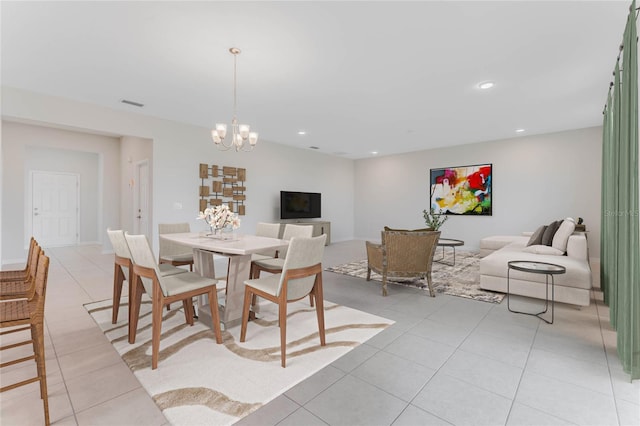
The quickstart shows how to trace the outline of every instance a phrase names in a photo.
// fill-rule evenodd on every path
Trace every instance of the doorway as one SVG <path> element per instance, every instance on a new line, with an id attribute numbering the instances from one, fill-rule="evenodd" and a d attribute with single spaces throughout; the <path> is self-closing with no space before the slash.
<path id="1" fill-rule="evenodd" d="M 30 195 L 31 204 L 30 208 L 31 233 L 41 246 L 46 247 L 72 245 L 77 244 L 79 237 L 78 233 L 79 215 L 79 174 L 41 171 L 31 171 L 31 178 Z"/>
<path id="2" fill-rule="evenodd" d="M 136 234 L 142 234 L 146 235 L 148 240 L 151 241 L 150 223 L 151 213 L 150 215 L 149 188 L 149 179 L 150 173 L 148 160 L 143 160 L 135 163 L 134 204 L 133 232 Z"/>

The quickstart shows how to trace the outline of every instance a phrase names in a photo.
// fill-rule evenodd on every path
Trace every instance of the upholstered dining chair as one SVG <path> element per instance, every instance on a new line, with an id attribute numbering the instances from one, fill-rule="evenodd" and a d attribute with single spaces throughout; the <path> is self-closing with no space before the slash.
<path id="1" fill-rule="evenodd" d="M 426 279 L 431 297 L 436 297 L 432 284 L 431 274 L 433 258 L 441 231 L 429 231 L 419 230 L 413 231 L 386 229 L 381 232 L 382 244 L 377 244 L 366 240 L 367 261 L 367 281 L 371 280 L 371 270 L 382 275 L 382 295 L 387 297 L 387 281 L 389 277 L 417 277 Z"/>
<path id="2" fill-rule="evenodd" d="M 278 251 L 277 257 L 253 260 L 251 265 L 250 276 L 252 278 L 259 278 L 261 270 L 272 274 L 279 273 L 282 269 L 287 253 L 287 247 Z M 294 237 L 299 237 L 308 238 L 312 237 L 313 231 L 313 226 L 303 225 L 286 224 L 284 230 L 282 239 L 286 240 L 290 240 Z"/>
<path id="3" fill-rule="evenodd" d="M 7 350 L 27 345 L 33 348 L 33 355 L 7 361 L 6 356 L 2 356 L 2 362 L 0 368 L 6 367 L 31 360 L 35 360 L 36 364 L 37 376 L 7 385 L 5 378 L 0 389 L 0 393 L 38 381 L 40 386 L 40 396 L 43 401 L 44 415 L 44 425 L 50 425 L 46 376 L 44 336 L 44 319 L 45 299 L 49 265 L 49 257 L 42 254 L 38 256 L 36 272 L 34 279 L 34 292 L 30 299 L 17 299 L 0 302 L 0 329 L 9 328 L 9 330 L 0 332 L 3 335 L 30 330 L 30 339 L 1 346 L 0 350 Z"/>
<path id="4" fill-rule="evenodd" d="M 129 289 L 128 294 L 130 303 L 131 301 L 131 285 L 132 281 L 131 254 L 123 230 L 115 230 L 107 229 L 107 233 L 115 253 L 114 258 L 114 273 L 113 294 L 112 323 L 116 325 L 118 316 L 123 284 L 126 280 L 129 284 Z M 184 269 L 167 264 L 159 264 L 158 269 L 161 276 L 173 275 L 188 272 Z"/>
<path id="5" fill-rule="evenodd" d="M 245 281 L 245 289 L 240 341 L 245 341 L 250 308 L 254 303 L 255 296 L 259 296 L 274 303 L 278 304 L 281 354 L 281 366 L 286 368 L 286 339 L 287 303 L 304 298 L 308 295 L 314 295 L 321 347 L 325 345 L 324 309 L 323 302 L 322 275 L 322 260 L 326 238 L 326 234 L 316 237 L 307 238 L 299 237 L 293 237 L 290 243 L 288 253 L 285 259 L 281 273 L 273 274 L 263 278 L 252 279 Z"/>
<path id="6" fill-rule="evenodd" d="M 0 271 L 0 282 L 9 281 L 27 281 L 29 277 L 30 273 L 30 266 L 34 261 L 37 265 L 37 258 L 34 259 L 34 254 L 36 246 L 39 246 L 37 242 L 34 237 L 31 237 L 30 242 L 28 254 L 27 261 L 24 268 L 19 270 L 12 270 Z"/>
<path id="7" fill-rule="evenodd" d="M 188 265 L 190 271 L 193 271 L 193 266 L 194 262 L 192 250 L 182 245 L 160 238 L 159 241 L 159 259 L 158 263 L 162 264 L 165 263 L 174 266 L 183 266 Z M 186 233 L 190 232 L 190 227 L 188 223 L 171 223 L 169 224 L 159 224 L 158 227 L 159 235 L 175 233 Z"/>
<path id="8" fill-rule="evenodd" d="M 271 223 L 259 222 L 256 227 L 256 236 L 260 236 L 272 238 L 279 238 L 281 223 Z M 252 261 L 259 260 L 270 259 L 278 256 L 278 250 L 269 250 L 252 254 Z"/>
<path id="9" fill-rule="evenodd" d="M 145 290 L 152 300 L 152 370 L 158 366 L 163 307 L 173 302 L 182 301 L 185 314 L 185 320 L 189 325 L 193 325 L 193 297 L 206 294 L 209 298 L 212 322 L 217 344 L 222 342 L 216 285 L 218 280 L 211 278 L 203 277 L 196 273 L 188 271 L 178 274 L 164 276 L 161 274 L 150 246 L 144 235 L 134 235 L 124 234 L 132 256 L 133 283 L 130 307 L 133 311 L 131 316 L 129 342 L 134 343 L 140 309 L 142 291 Z"/>
<path id="10" fill-rule="evenodd" d="M 27 262 L 28 266 L 27 274 L 22 278 L 12 281 L 8 280 L 0 282 L 0 300 L 23 299 L 32 297 L 35 290 L 35 280 L 39 263 L 38 261 L 40 256 L 44 253 L 41 247 L 36 243 L 31 247 L 29 257 Z"/>

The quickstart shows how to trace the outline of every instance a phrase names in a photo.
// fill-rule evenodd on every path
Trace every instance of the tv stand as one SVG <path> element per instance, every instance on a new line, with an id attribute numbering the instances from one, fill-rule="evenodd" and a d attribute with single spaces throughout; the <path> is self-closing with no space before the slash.
<path id="1" fill-rule="evenodd" d="M 324 234 L 327 236 L 325 245 L 330 245 L 330 235 L 331 233 L 330 228 L 331 222 L 327 221 L 315 221 L 307 220 L 301 219 L 303 220 L 293 220 L 283 221 L 282 223 L 286 224 L 289 223 L 299 225 L 308 225 L 313 226 L 313 232 L 312 236 L 316 237 Z M 284 227 L 281 228 L 284 229 Z"/>

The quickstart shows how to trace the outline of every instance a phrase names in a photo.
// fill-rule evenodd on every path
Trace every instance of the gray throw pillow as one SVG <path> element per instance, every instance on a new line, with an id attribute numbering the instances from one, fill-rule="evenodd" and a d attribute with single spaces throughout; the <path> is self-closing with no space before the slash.
<path id="1" fill-rule="evenodd" d="M 553 239 L 553 238 L 559 227 L 561 223 L 561 221 L 554 221 L 549 224 L 543 234 L 541 242 L 541 245 L 544 245 L 551 246 Z"/>
<path id="2" fill-rule="evenodd" d="M 545 231 L 547 227 L 546 225 L 542 225 L 533 233 L 529 240 L 527 244 L 527 246 L 537 245 L 541 245 L 542 243 L 542 238 Z"/>

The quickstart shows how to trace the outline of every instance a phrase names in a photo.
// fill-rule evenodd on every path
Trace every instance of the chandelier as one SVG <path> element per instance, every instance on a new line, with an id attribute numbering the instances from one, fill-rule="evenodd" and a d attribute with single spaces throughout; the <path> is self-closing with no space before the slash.
<path id="1" fill-rule="evenodd" d="M 236 65 L 237 56 L 241 53 L 240 49 L 233 47 L 228 50 L 234 56 L 233 85 L 233 117 L 231 123 L 231 138 L 225 141 L 227 134 L 227 125 L 223 123 L 217 123 L 215 127 L 211 132 L 213 141 L 218 149 L 225 151 L 234 147 L 236 151 L 252 151 L 256 144 L 258 139 L 258 133 L 250 131 L 250 126 L 246 124 L 238 124 L 237 115 L 237 100 L 236 92 L 237 88 Z"/>

